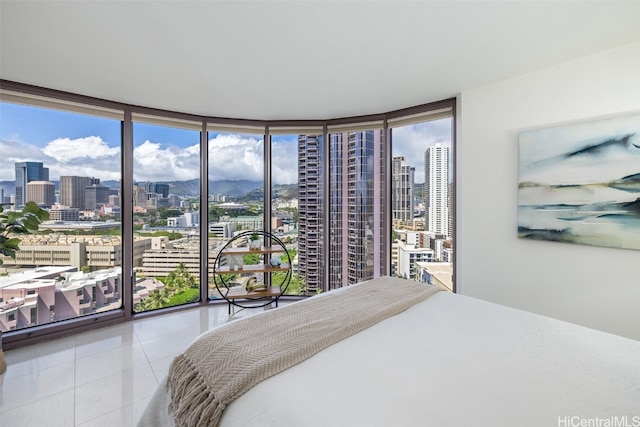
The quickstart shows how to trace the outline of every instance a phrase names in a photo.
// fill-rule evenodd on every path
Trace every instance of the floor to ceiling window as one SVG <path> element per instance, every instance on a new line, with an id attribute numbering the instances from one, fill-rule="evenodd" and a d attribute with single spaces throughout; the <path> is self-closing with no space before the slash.
<path id="1" fill-rule="evenodd" d="M 190 129 L 155 124 L 158 120 L 152 117 L 133 114 L 133 222 L 134 232 L 132 257 L 136 273 L 133 285 L 133 305 L 135 313 L 198 301 L 200 297 L 200 229 L 201 225 L 200 204 L 200 132 L 196 130 L 201 124 L 193 123 Z"/>
<path id="2" fill-rule="evenodd" d="M 321 284 L 322 270 L 322 180 L 322 127 L 296 129 L 276 128 L 271 136 L 271 229 L 285 244 L 292 260 L 292 278 L 286 293 L 290 295 L 312 295 L 322 290 Z M 277 278 L 273 278 L 276 283 L 282 282 Z"/>
<path id="3" fill-rule="evenodd" d="M 208 124 L 208 177 L 209 183 L 208 206 L 209 216 L 208 221 L 209 281 L 208 294 L 210 299 L 217 299 L 221 297 L 215 285 L 212 269 L 222 248 L 239 232 L 251 230 L 264 230 L 264 212 L 265 208 L 264 191 L 264 128 L 231 128 L 219 125 Z M 257 264 L 256 255 L 246 255 L 234 264 Z M 239 273 L 229 273 L 225 280 L 229 283 L 239 282 L 241 278 Z M 232 265 L 226 259 L 218 261 L 223 265 Z M 248 244 L 248 242 L 235 241 L 237 245 Z"/>
<path id="4" fill-rule="evenodd" d="M 0 330 L 7 332 L 119 309 L 122 305 L 122 255 L 120 197 L 121 165 L 121 111 L 101 111 L 97 108 L 49 101 L 43 104 L 56 109 L 1 101 L 0 156 L 0 200 L 4 211 L 23 209 L 27 203 L 34 202 L 49 214 L 49 219 L 41 223 L 36 233 L 15 236 L 21 240 L 15 258 L 0 255 Z"/>
<path id="5" fill-rule="evenodd" d="M 449 290 L 453 290 L 453 175 L 453 119 L 451 109 L 444 109 L 409 120 L 402 118 L 391 122 L 392 152 L 391 191 L 392 253 L 391 272 L 396 276 L 439 285 Z"/>
<path id="6" fill-rule="evenodd" d="M 328 147 L 330 168 L 329 173 L 329 226 L 331 230 L 329 240 L 329 279 L 325 284 L 327 290 L 353 284 L 378 277 L 384 270 L 384 262 L 380 259 L 381 249 L 384 238 L 382 229 L 384 202 L 381 191 L 384 176 L 382 168 L 381 156 L 385 142 L 384 133 L 381 128 L 374 128 L 363 125 L 359 130 L 356 125 L 345 128 L 329 128 Z"/>
<path id="7" fill-rule="evenodd" d="M 2 87 L 0 140 L 0 199 L 4 209 L 20 209 L 30 200 L 49 212 L 50 220 L 42 224 L 38 233 L 23 236 L 16 258 L 4 257 L 0 270 L 0 326 L 9 344 L 34 337 L 19 330 L 38 325 L 52 324 L 34 331 L 36 337 L 44 337 L 63 320 L 97 315 L 76 324 L 89 329 L 95 322 L 125 320 L 139 313 L 190 303 L 204 304 L 221 299 L 212 273 L 217 261 L 229 266 L 229 260 L 219 259 L 219 250 L 241 232 L 249 230 L 271 231 L 284 244 L 292 263 L 292 279 L 286 294 L 307 296 L 389 274 L 434 284 L 453 290 L 454 234 L 454 99 L 363 118 L 307 121 L 304 125 L 196 117 L 178 112 L 148 113 L 146 109 L 46 90 L 23 89 L 26 95 Z M 240 265 L 266 262 L 251 253 L 233 262 Z M 263 274 L 263 281 L 280 282 L 275 271 Z M 227 279 L 241 283 L 241 274 Z M 239 238 L 233 245 L 248 245 Z"/>

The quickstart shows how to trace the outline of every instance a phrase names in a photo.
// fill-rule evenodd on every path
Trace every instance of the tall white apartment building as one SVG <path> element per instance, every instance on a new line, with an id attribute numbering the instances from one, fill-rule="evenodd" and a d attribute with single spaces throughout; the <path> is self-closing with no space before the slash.
<path id="1" fill-rule="evenodd" d="M 449 179 L 449 147 L 437 142 L 434 146 L 427 148 L 425 155 L 425 177 L 424 192 L 425 216 L 425 230 L 451 237 L 449 226 L 449 187 L 448 183 Z"/>

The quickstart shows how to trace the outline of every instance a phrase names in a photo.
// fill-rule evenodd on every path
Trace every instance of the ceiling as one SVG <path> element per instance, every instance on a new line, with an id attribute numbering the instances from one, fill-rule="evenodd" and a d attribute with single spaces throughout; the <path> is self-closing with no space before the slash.
<path id="1" fill-rule="evenodd" d="M 208 116 L 270 120 L 322 119 L 379 113 L 452 97 L 469 89 L 640 40 L 640 1 L 283 1 L 28 1 L 0 0 L 0 78 L 132 104 Z"/>

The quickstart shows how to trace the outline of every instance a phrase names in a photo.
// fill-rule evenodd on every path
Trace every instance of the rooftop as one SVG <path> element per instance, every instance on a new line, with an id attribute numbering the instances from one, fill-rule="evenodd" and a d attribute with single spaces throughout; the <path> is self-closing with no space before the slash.
<path id="1" fill-rule="evenodd" d="M 47 266 L 45 267 L 39 267 L 31 269 L 25 269 L 18 272 L 12 273 L 6 276 L 0 276 L 0 288 L 6 288 L 21 283 L 38 280 L 40 279 L 56 277 L 66 272 L 73 272 L 77 270 L 76 267 L 68 266 Z"/>

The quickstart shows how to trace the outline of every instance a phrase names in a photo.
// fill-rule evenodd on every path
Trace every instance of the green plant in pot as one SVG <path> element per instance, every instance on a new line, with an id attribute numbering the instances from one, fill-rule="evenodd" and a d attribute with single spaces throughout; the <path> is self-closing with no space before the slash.
<path id="1" fill-rule="evenodd" d="M 28 234 L 38 229 L 40 222 L 49 218 L 49 213 L 41 208 L 33 202 L 28 202 L 21 211 L 5 211 L 4 205 L 0 204 L 0 254 L 16 259 L 16 253 L 20 250 L 19 246 L 20 240 L 16 235 L 24 234 Z M 2 330 L 0 330 L 0 374 L 4 373 L 6 369 L 6 363 L 2 347 Z M 0 265 L 4 263 L 1 258 L 0 260 Z"/>
<path id="2" fill-rule="evenodd" d="M 259 250 L 261 247 L 262 243 L 260 239 L 260 234 L 256 232 L 253 232 L 250 236 L 250 249 L 255 250 Z"/>

